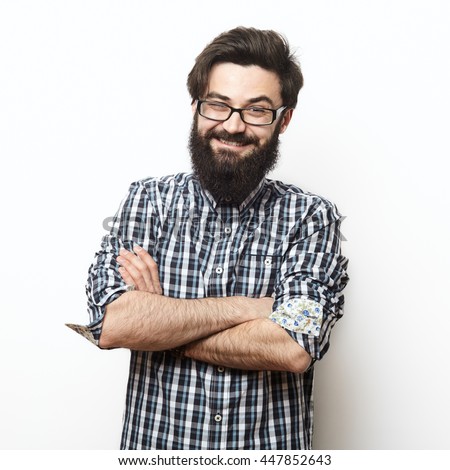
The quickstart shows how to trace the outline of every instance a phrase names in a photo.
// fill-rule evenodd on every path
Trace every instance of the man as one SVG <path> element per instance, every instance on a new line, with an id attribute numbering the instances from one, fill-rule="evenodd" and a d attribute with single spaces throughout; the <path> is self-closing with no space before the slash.
<path id="1" fill-rule="evenodd" d="M 116 215 L 111 233 L 103 238 L 102 247 L 90 269 L 87 290 L 91 320 L 89 327 L 73 327 L 102 348 L 127 348 L 132 351 L 121 449 L 311 449 L 313 410 L 313 363 L 328 350 L 330 330 L 342 313 L 347 261 L 340 253 L 340 216 L 334 205 L 319 196 L 306 193 L 296 187 L 264 178 L 278 160 L 279 135 L 288 128 L 303 80 L 300 68 L 284 39 L 276 32 L 239 27 L 216 37 L 197 58 L 187 82 L 192 99 L 193 124 L 189 144 L 194 173 L 147 179 L 132 184 Z"/>

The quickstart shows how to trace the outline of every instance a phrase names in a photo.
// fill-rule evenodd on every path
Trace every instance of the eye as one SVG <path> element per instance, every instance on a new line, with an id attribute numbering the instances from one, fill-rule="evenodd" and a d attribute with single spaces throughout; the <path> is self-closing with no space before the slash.
<path id="1" fill-rule="evenodd" d="M 271 111 L 265 108 L 255 107 L 249 107 L 251 108 L 246 108 L 246 110 L 245 111 L 254 116 L 264 116 L 271 113 Z"/>
<path id="2" fill-rule="evenodd" d="M 230 108 L 226 105 L 222 103 L 218 102 L 206 102 L 205 105 L 210 109 L 217 112 L 226 111 L 226 113 L 229 109 Z"/>

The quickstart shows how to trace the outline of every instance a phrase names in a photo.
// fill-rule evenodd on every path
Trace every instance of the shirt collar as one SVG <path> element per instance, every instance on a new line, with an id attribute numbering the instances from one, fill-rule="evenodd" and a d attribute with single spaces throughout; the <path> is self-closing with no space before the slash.
<path id="1" fill-rule="evenodd" d="M 239 206 L 239 210 L 242 214 L 247 207 L 252 205 L 252 204 L 257 198 L 263 190 L 263 186 L 264 187 L 266 183 L 266 179 L 264 177 L 256 187 Z"/>
<path id="2" fill-rule="evenodd" d="M 238 207 L 240 213 L 244 212 L 246 208 L 252 204 L 259 195 L 265 185 L 267 179 L 263 178 L 253 191 L 248 195 L 242 203 Z M 216 209 L 220 206 L 226 205 L 230 204 L 225 200 L 220 200 L 216 201 L 213 195 L 206 189 L 201 186 L 200 181 L 196 178 L 199 185 L 202 191 L 212 207 Z"/>

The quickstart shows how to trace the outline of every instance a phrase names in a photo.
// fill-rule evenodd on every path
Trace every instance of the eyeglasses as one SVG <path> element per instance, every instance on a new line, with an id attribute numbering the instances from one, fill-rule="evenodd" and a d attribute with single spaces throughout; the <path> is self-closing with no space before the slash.
<path id="1" fill-rule="evenodd" d="M 281 112 L 285 110 L 288 106 L 283 106 L 277 109 L 264 108 L 256 106 L 252 106 L 245 108 L 234 108 L 224 103 L 212 101 L 197 100 L 197 112 L 203 117 L 210 120 L 221 122 L 228 120 L 234 112 L 238 112 L 243 122 L 250 125 L 261 126 L 271 125 L 279 116 Z"/>

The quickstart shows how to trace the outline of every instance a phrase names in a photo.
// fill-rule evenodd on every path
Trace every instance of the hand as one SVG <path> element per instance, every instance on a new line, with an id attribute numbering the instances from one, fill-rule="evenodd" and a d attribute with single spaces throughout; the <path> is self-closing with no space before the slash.
<path id="1" fill-rule="evenodd" d="M 274 300 L 272 297 L 264 297 L 259 299 L 260 307 L 261 318 L 268 318 L 272 312 L 272 311 Z"/>
<path id="2" fill-rule="evenodd" d="M 157 264 L 145 249 L 136 244 L 135 244 L 133 249 L 134 253 L 122 248 L 118 257 L 117 260 L 121 267 L 119 271 L 124 281 L 129 285 L 134 285 L 136 290 L 144 291 L 161 295 L 162 293 L 162 289 L 160 283 Z"/>

